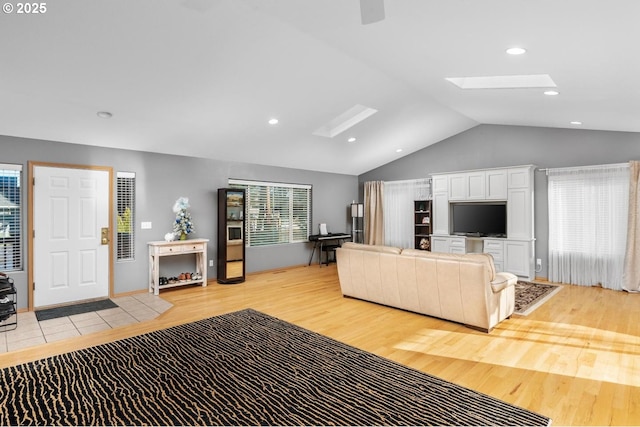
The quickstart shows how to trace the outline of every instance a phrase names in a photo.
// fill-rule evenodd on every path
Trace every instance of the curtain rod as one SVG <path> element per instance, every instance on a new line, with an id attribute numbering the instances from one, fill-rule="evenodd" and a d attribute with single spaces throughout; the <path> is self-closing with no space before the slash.
<path id="1" fill-rule="evenodd" d="M 399 183 L 397 184 L 406 183 L 412 183 L 420 181 L 425 181 L 429 183 L 432 182 L 432 178 L 430 177 L 428 178 L 421 178 L 404 180 L 390 181 L 384 181 L 382 182 L 389 183 Z"/>
<path id="2" fill-rule="evenodd" d="M 592 165 L 581 166 L 569 167 L 547 168 L 538 168 L 535 170 L 547 173 L 551 170 L 557 169 L 574 170 L 586 170 L 604 167 L 622 167 L 629 166 L 629 163 L 618 163 L 614 164 L 610 164 Z"/>

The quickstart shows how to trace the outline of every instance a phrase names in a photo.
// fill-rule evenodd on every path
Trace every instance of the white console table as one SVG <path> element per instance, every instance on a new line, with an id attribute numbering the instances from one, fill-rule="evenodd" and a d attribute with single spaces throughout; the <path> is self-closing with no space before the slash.
<path id="1" fill-rule="evenodd" d="M 148 243 L 149 253 L 149 292 L 158 295 L 160 289 L 198 283 L 201 283 L 203 287 L 207 285 L 207 270 L 206 263 L 208 239 L 192 239 L 190 240 L 180 240 L 168 242 L 164 241 L 156 241 Z M 196 280 L 187 280 L 161 285 L 159 283 L 159 279 L 160 261 L 162 257 L 180 255 L 195 254 L 196 273 L 202 276 Z"/>

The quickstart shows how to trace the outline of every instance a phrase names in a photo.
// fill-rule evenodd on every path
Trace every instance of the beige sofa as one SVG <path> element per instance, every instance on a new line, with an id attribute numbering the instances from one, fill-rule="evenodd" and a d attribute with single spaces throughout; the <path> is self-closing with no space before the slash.
<path id="1" fill-rule="evenodd" d="M 366 245 L 348 242 L 336 250 L 338 274 L 343 295 L 407 310 L 460 323 L 488 332 L 499 323 L 512 315 L 514 306 L 516 276 L 510 273 L 496 273 L 492 256 L 488 254 L 467 254 L 463 255 L 439 253 L 385 246 Z"/>

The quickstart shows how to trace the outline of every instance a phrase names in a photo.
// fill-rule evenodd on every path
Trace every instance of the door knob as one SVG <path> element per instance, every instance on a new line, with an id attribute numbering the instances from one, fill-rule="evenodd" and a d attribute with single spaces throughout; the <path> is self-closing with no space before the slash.
<path id="1" fill-rule="evenodd" d="M 107 245 L 109 242 L 109 236 L 108 238 L 109 233 L 109 229 L 108 227 L 104 227 L 102 228 L 101 229 L 101 244 L 103 245 Z"/>

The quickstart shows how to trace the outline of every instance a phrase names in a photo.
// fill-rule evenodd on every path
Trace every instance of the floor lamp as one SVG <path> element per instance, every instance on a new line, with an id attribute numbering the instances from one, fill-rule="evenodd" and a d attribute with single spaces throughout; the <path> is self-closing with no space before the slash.
<path id="1" fill-rule="evenodd" d="M 363 243 L 363 231 L 364 209 L 364 204 L 355 202 L 351 204 L 352 230 L 352 241 L 358 243 Z"/>

